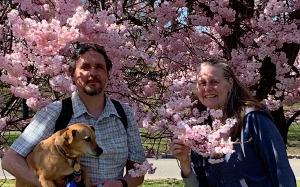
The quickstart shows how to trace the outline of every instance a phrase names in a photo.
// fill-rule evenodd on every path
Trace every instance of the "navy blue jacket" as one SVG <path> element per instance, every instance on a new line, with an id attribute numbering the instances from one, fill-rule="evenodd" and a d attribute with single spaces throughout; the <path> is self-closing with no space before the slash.
<path id="1" fill-rule="evenodd" d="M 210 164 L 207 158 L 205 158 L 192 151 L 191 156 L 193 167 L 199 183 L 199 187 L 279 187 L 296 187 L 296 182 L 295 177 L 288 161 L 286 150 L 285 146 L 281 137 L 270 116 L 265 111 L 253 111 L 246 114 L 243 120 L 243 128 L 241 132 L 240 142 L 234 144 L 235 153 L 231 154 L 230 158 L 221 163 L 215 164 Z"/>

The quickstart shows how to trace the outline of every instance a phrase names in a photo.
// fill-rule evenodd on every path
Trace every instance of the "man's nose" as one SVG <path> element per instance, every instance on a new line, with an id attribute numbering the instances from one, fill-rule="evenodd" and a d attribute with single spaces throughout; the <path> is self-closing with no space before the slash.
<path id="1" fill-rule="evenodd" d="M 99 72 L 98 71 L 95 67 L 91 67 L 89 70 L 89 74 L 91 75 L 95 75 Z"/>

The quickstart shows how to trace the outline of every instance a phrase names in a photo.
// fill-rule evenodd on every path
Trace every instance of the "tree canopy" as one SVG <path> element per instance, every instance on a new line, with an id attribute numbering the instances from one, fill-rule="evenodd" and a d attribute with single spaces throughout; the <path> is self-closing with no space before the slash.
<path id="1" fill-rule="evenodd" d="M 8 124 L 14 124 L 29 119 L 32 113 L 28 113 L 28 108 L 35 110 L 41 108 L 51 101 L 60 99 L 75 89 L 67 72 L 70 53 L 78 42 L 91 42 L 104 46 L 113 63 L 113 69 L 110 76 L 110 83 L 107 93 L 118 99 L 128 102 L 135 108 L 140 126 L 152 131 L 165 132 L 169 124 L 179 122 L 171 118 L 193 102 L 193 92 L 195 85 L 195 71 L 197 67 L 204 59 L 220 57 L 227 59 L 241 81 L 249 87 L 256 98 L 265 103 L 271 111 L 276 112 L 278 126 L 284 135 L 287 130 L 282 106 L 299 102 L 300 94 L 300 72 L 299 50 L 300 44 L 300 1 L 296 0 L 281 1 L 277 0 L 262 1 L 246 0 L 239 1 L 235 0 L 177 0 L 171 1 L 161 0 L 157 1 L 127 0 L 116 1 L 112 0 L 74 0 L 70 1 L 60 0 L 3 0 L 0 6 L 0 33 L 1 103 L 0 107 L 1 113 L 0 129 L 5 129 Z"/>

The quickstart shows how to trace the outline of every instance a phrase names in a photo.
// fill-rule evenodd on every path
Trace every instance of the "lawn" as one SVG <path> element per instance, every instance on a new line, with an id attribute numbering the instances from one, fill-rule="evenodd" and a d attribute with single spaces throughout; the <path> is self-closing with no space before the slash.
<path id="1" fill-rule="evenodd" d="M 183 186 L 183 181 L 181 180 L 172 179 L 169 179 L 165 180 L 146 180 L 142 186 L 143 187 L 183 187 L 184 185 Z"/>
<path id="2" fill-rule="evenodd" d="M 300 155 L 300 124 L 297 124 L 295 123 L 291 125 L 289 129 L 288 135 L 287 150 L 289 154 L 294 155 Z"/>

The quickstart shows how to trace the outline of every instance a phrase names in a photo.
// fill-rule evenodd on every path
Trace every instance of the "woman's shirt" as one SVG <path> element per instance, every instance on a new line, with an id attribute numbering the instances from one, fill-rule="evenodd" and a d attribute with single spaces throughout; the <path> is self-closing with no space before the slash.
<path id="1" fill-rule="evenodd" d="M 226 156 L 223 162 L 215 164 L 210 164 L 207 158 L 204 158 L 192 150 L 191 157 L 193 168 L 199 183 L 199 187 L 262 187 L 275 187 L 279 186 L 286 187 L 295 187 L 296 185 L 295 177 L 288 161 L 285 146 L 281 137 L 270 116 L 265 111 L 253 111 L 246 114 L 243 120 L 243 126 L 240 137 L 240 142 L 234 144 L 234 148 L 235 152 L 229 156 Z"/>

